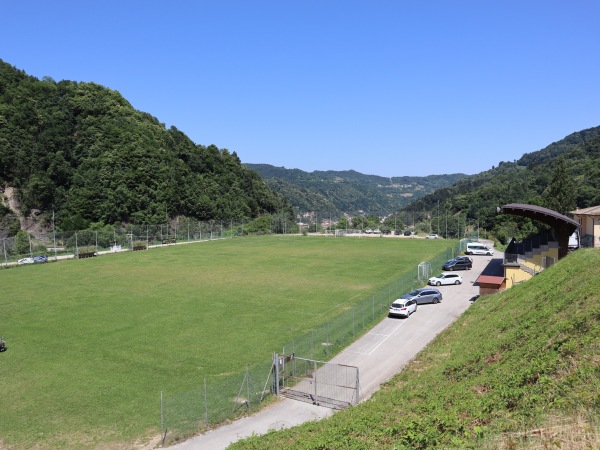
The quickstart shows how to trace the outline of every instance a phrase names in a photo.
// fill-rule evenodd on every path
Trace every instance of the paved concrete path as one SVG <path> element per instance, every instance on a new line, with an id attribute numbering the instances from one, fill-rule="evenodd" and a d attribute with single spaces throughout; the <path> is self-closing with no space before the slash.
<path id="1" fill-rule="evenodd" d="M 385 318 L 364 336 L 333 358 L 331 362 L 359 367 L 361 401 L 368 399 L 382 384 L 390 379 L 396 374 L 439 333 L 447 327 L 467 309 L 479 292 L 479 288 L 474 284 L 477 278 L 493 258 L 501 257 L 501 253 L 497 253 L 493 256 L 473 256 L 473 270 L 459 272 L 464 280 L 464 284 L 438 287 L 443 295 L 443 301 L 439 304 L 420 305 L 417 311 L 407 319 L 395 318 Z M 332 415 L 334 411 L 327 408 L 289 399 L 283 398 L 275 404 L 251 416 L 244 418 L 171 447 L 178 450 L 216 449 L 224 449 L 232 443 L 254 434 L 259 435 L 274 430 L 291 427 L 308 421 L 321 419 Z"/>

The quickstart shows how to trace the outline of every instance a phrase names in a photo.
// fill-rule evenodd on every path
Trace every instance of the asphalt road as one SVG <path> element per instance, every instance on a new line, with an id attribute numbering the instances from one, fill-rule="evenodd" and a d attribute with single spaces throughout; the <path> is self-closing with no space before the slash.
<path id="1" fill-rule="evenodd" d="M 397 318 L 385 318 L 369 332 L 334 358 L 331 362 L 359 367 L 361 401 L 368 399 L 385 382 L 392 378 L 436 336 L 453 322 L 467 309 L 479 292 L 479 287 L 475 285 L 475 281 L 492 259 L 500 257 L 500 252 L 493 256 L 473 256 L 473 270 L 459 272 L 465 281 L 460 285 L 442 286 L 438 288 L 443 293 L 443 301 L 438 304 L 419 305 L 418 310 L 407 319 Z M 328 408 L 289 399 L 283 398 L 272 406 L 252 416 L 244 418 L 171 447 L 178 450 L 215 449 L 224 449 L 232 443 L 249 436 L 264 434 L 270 430 L 288 428 L 308 421 L 321 419 L 331 415 L 335 412 Z"/>

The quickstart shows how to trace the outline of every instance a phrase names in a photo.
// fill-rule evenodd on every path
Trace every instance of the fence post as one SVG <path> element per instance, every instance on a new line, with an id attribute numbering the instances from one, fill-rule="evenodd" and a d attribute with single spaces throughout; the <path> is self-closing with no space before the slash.
<path id="1" fill-rule="evenodd" d="M 318 377 L 317 366 L 317 362 L 315 361 L 313 362 L 314 366 L 314 389 L 315 401 L 317 398 L 317 381 Z"/>
<path id="2" fill-rule="evenodd" d="M 209 424 L 208 414 L 207 395 L 207 389 L 206 376 L 204 379 L 204 391 L 205 411 L 205 422 L 207 428 Z"/>
<path id="3" fill-rule="evenodd" d="M 248 365 L 246 367 L 246 376 L 247 394 L 247 409 L 249 409 L 250 405 L 250 379 Z"/>
<path id="4" fill-rule="evenodd" d="M 163 446 L 166 438 L 166 431 L 164 427 L 164 418 L 163 397 L 163 392 L 161 389 L 160 394 L 160 404 L 161 424 L 161 428 L 162 444 Z"/>
<path id="5" fill-rule="evenodd" d="M 278 360 L 279 358 L 277 353 L 274 353 L 273 362 L 274 371 L 275 389 L 275 395 L 279 397 L 279 369 Z"/>

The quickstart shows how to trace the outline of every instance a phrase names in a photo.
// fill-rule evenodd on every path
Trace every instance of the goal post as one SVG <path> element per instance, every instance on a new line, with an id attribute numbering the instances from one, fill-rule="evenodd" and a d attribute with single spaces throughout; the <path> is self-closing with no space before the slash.
<path id="1" fill-rule="evenodd" d="M 425 262 L 421 262 L 418 266 L 418 277 L 419 281 L 425 281 L 429 279 L 432 275 L 432 271 L 431 264 L 428 262 L 423 261 Z"/>

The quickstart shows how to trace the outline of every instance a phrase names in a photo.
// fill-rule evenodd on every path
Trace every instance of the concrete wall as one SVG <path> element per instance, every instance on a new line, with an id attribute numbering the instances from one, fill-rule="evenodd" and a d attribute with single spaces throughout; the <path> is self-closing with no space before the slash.
<path id="1" fill-rule="evenodd" d="M 506 286 L 507 289 L 511 287 L 516 284 L 526 281 L 532 278 L 532 275 L 528 273 L 523 270 L 518 266 L 505 266 L 505 270 Z"/>

